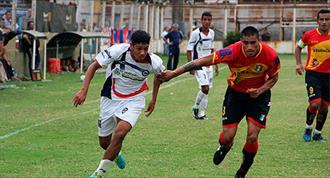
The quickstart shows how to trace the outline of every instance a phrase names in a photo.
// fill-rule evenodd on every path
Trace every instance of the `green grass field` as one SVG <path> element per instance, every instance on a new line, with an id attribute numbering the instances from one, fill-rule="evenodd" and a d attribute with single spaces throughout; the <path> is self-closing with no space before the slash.
<path id="1" fill-rule="evenodd" d="M 61 74 L 56 77 L 50 75 L 52 82 L 10 82 L 6 84 L 8 88 L 0 90 L 0 178 L 17 177 L 27 178 L 46 177 L 87 177 L 95 170 L 103 153 L 98 145 L 97 126 L 99 93 L 104 81 L 104 73 L 96 74 L 91 84 L 87 100 L 84 105 L 78 108 L 73 107 L 71 101 L 73 95 L 80 87 L 79 74 Z M 215 78 L 214 85 L 209 95 L 208 120 L 204 121 L 199 121 L 192 119 L 191 108 L 198 88 L 195 78 L 190 75 L 184 75 L 162 85 L 155 111 L 150 117 L 141 116 L 136 126 L 126 138 L 122 150 L 127 160 L 127 167 L 123 170 L 119 170 L 114 164 L 107 177 L 206 177 L 233 177 L 240 165 L 242 156 L 241 152 L 246 135 L 246 120 L 242 121 L 235 139 L 235 144 L 221 165 L 215 166 L 212 161 L 213 154 L 218 145 L 218 134 L 221 129 L 220 120 L 222 100 L 226 88 L 227 66 L 221 65 L 222 69 L 219 76 Z M 305 126 L 305 111 L 307 104 L 307 99 L 304 82 L 304 77 L 295 75 L 294 69 L 295 65 L 293 55 L 280 55 L 282 66 L 279 81 L 272 91 L 272 106 L 268 117 L 267 128 L 261 132 L 259 150 L 254 164 L 246 177 L 330 177 L 330 120 L 324 125 L 323 136 L 329 139 L 323 143 L 305 143 L 302 138 L 303 131 Z M 186 61 L 186 57 L 181 57 L 181 64 Z M 150 98 L 150 92 L 147 96 L 147 102 Z"/>

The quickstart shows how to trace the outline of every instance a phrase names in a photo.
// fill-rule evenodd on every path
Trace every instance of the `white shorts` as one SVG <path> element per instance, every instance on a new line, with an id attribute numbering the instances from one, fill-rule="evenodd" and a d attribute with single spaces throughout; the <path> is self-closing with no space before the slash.
<path id="1" fill-rule="evenodd" d="M 99 136 L 103 137 L 108 136 L 114 132 L 117 125 L 117 120 L 116 118 L 126 121 L 127 121 L 133 128 L 136 123 L 141 112 L 144 109 L 145 105 L 145 101 L 143 97 L 143 99 L 135 100 L 110 100 L 109 98 L 105 97 L 101 97 L 100 104 L 100 113 L 98 122 Z"/>
<path id="2" fill-rule="evenodd" d="M 213 68 L 211 65 L 209 68 L 205 67 L 202 67 L 202 70 L 196 70 L 195 72 L 195 76 L 197 80 L 198 84 L 199 82 L 199 87 L 206 85 L 208 85 L 210 89 L 211 87 L 212 89 L 213 83 Z"/>

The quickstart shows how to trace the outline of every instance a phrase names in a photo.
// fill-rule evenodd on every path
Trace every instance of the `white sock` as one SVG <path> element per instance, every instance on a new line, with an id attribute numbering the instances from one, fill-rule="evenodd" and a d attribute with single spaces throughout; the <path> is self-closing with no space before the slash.
<path id="1" fill-rule="evenodd" d="M 208 95 L 204 94 L 204 96 L 201 101 L 200 106 L 200 108 L 199 117 L 205 116 L 205 112 L 207 107 L 208 101 Z"/>
<path id="2" fill-rule="evenodd" d="M 316 128 L 314 131 L 315 134 L 321 134 L 321 131 L 318 131 Z"/>
<path id="3" fill-rule="evenodd" d="M 101 160 L 99 165 L 95 172 L 99 173 L 97 174 L 103 177 L 106 173 L 113 161 L 108 160 L 104 159 L 105 160 Z"/>
<path id="4" fill-rule="evenodd" d="M 312 125 L 309 125 L 307 123 L 305 128 L 307 129 L 311 129 L 312 127 Z"/>
<path id="5" fill-rule="evenodd" d="M 198 108 L 198 107 L 200 104 L 205 95 L 200 89 L 199 92 L 197 94 L 193 108 Z"/>

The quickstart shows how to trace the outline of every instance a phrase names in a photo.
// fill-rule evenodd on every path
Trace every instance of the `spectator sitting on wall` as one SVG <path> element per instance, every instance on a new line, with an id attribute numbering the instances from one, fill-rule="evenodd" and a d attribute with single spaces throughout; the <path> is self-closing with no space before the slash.
<path id="1" fill-rule="evenodd" d="M 7 55 L 6 50 L 4 47 L 4 44 L 2 32 L 0 32 L 0 65 L 2 66 L 3 70 L 1 73 L 2 73 L 2 78 L 6 80 L 16 80 L 18 79 L 14 76 L 14 72 L 12 66 L 10 64 L 9 59 Z M 4 77 L 3 73 L 4 75 L 3 71 L 5 72 L 5 77 Z"/>
<path id="2" fill-rule="evenodd" d="M 73 58 L 72 60 L 72 57 L 67 57 L 69 58 L 65 58 L 61 59 L 62 71 L 70 72 L 74 72 L 78 71 L 79 67 L 79 64 L 77 60 L 76 62 Z"/>

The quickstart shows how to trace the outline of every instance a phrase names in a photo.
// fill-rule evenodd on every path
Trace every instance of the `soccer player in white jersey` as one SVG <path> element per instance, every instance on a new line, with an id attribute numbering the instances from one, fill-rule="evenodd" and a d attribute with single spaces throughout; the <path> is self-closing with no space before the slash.
<path id="1" fill-rule="evenodd" d="M 188 62 L 211 54 L 214 50 L 214 31 L 210 27 L 212 20 L 212 14 L 209 12 L 204 12 L 201 17 L 202 27 L 198 28 L 192 32 L 187 46 L 187 56 Z M 213 66 L 207 66 L 199 69 L 200 70 L 191 71 L 190 73 L 195 75 L 200 89 L 197 94 L 193 108 L 193 115 L 195 119 L 199 120 L 203 120 L 207 119 L 205 113 L 207 107 L 208 99 L 208 94 L 209 90 L 212 86 L 213 74 Z M 219 66 L 215 65 L 215 75 L 218 76 L 218 67 Z"/>
<path id="2" fill-rule="evenodd" d="M 99 165 L 90 178 L 97 178 L 104 177 L 105 173 L 108 172 L 110 166 L 114 161 L 119 168 L 123 169 L 126 164 L 124 157 L 120 152 L 124 138 L 136 123 L 141 112 L 145 105 L 145 92 L 148 88 L 147 81 L 148 74 L 155 74 L 153 85 L 152 98 L 146 110 L 146 116 L 150 115 L 154 109 L 159 88 L 161 83 L 156 76 L 161 74 L 165 68 L 162 63 L 161 58 L 154 54 L 148 53 L 150 39 L 150 35 L 144 31 L 138 30 L 132 34 L 131 40 L 130 44 L 120 44 L 112 46 L 99 53 L 96 57 L 94 62 L 89 66 L 83 83 L 81 89 L 77 92 L 73 98 L 73 105 L 76 106 L 83 104 L 87 96 L 88 89 L 91 81 L 97 69 L 103 66 L 108 65 L 106 72 L 106 80 L 101 92 L 100 107 L 100 111 L 98 123 L 99 135 L 99 144 L 105 151 L 104 155 Z"/>

